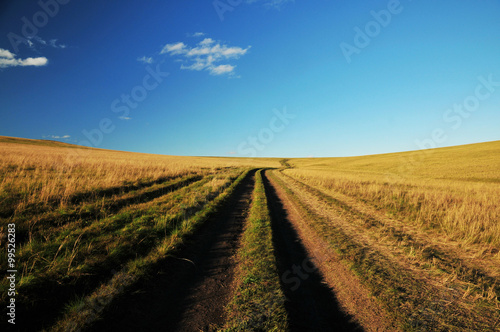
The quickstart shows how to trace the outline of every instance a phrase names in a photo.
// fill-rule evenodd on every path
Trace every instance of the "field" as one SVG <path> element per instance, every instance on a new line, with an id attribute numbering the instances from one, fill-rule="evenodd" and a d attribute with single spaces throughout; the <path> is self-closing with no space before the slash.
<path id="1" fill-rule="evenodd" d="M 262 159 L 163 156 L 85 148 L 57 142 L 0 137 L 0 259 L 3 270 L 15 270 L 15 296 L 8 295 L 11 282 L 4 277 L 0 284 L 1 306 L 5 308 L 15 297 L 15 319 L 18 330 L 75 331 L 79 330 L 266 331 L 465 331 L 500 331 L 500 141 L 430 150 L 348 158 Z M 15 255 L 8 256 L 9 235 L 15 233 Z M 7 327 L 6 314 L 0 324 Z"/>

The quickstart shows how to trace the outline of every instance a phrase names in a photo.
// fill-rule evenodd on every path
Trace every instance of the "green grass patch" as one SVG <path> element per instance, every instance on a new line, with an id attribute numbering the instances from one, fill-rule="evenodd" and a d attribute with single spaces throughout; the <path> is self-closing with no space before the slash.
<path id="1" fill-rule="evenodd" d="M 285 298 L 280 286 L 279 278 L 273 248 L 272 240 L 271 221 L 267 205 L 267 201 L 262 180 L 261 170 L 255 174 L 255 186 L 251 208 L 238 256 L 239 265 L 236 280 L 237 287 L 233 298 L 226 308 L 227 318 L 223 331 L 286 331 L 288 327 L 288 319 L 284 304 Z"/>

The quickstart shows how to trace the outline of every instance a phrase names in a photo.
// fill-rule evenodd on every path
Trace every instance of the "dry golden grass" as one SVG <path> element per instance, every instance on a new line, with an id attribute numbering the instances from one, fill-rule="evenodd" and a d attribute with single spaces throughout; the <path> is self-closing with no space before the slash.
<path id="1" fill-rule="evenodd" d="M 66 287 L 73 287 L 75 294 L 59 301 L 61 306 L 75 296 L 91 295 L 100 282 L 109 282 L 111 289 L 122 285 L 120 274 L 113 275 L 112 270 L 123 269 L 125 278 L 136 274 L 135 265 L 156 261 L 170 250 L 172 245 L 182 240 L 183 231 L 191 231 L 232 189 L 247 168 L 284 167 L 279 176 L 309 216 L 308 221 L 313 224 L 325 221 L 319 236 L 328 235 L 347 261 L 356 257 L 355 269 L 374 290 L 394 292 L 385 297 L 389 307 L 398 312 L 408 299 L 412 304 L 407 311 L 434 308 L 433 291 L 420 292 L 429 283 L 447 299 L 452 295 L 457 307 L 457 327 L 470 316 L 472 321 L 483 314 L 486 318 L 477 320 L 478 326 L 495 320 L 494 310 L 499 308 L 498 269 L 500 258 L 500 141 L 424 151 L 347 158 L 263 159 L 164 156 L 75 147 L 62 143 L 0 137 L 0 235 L 5 232 L 7 222 L 16 222 L 17 257 L 21 272 L 20 293 L 32 302 L 49 285 L 64 295 Z M 449 322 L 447 308 L 436 322 L 442 325 Z M 421 314 L 417 320 L 410 317 L 408 321 L 428 321 Z M 408 291 L 402 297 L 398 290 L 402 287 Z M 42 301 L 32 307 L 44 307 Z M 7 255 L 1 253 L 2 264 Z M 364 255 L 368 247 L 372 254 Z M 461 315 L 468 310 L 474 314 Z"/>
<path id="2" fill-rule="evenodd" d="M 325 226 L 318 231 L 318 236 L 328 238 L 345 260 L 375 295 L 395 316 L 405 330 L 431 330 L 462 331 L 466 330 L 497 331 L 500 323 L 500 203 L 500 141 L 421 151 L 345 158 L 292 159 L 285 162 L 282 179 L 292 190 L 310 216 L 309 223 Z"/>
<path id="3" fill-rule="evenodd" d="M 368 203 L 388 212 L 401 220 L 406 220 L 420 226 L 424 229 L 435 229 L 452 239 L 460 241 L 465 245 L 476 244 L 500 248 L 500 162 L 500 141 L 431 150 L 348 158 L 295 159 L 288 162 L 297 168 L 285 170 L 286 173 L 311 185 L 331 191 L 336 191 Z"/>
<path id="4" fill-rule="evenodd" d="M 317 236 L 328 240 L 340 256 L 395 318 L 404 330 L 417 331 L 462 331 L 466 330 L 497 331 L 500 323 L 500 252 L 500 141 L 423 151 L 345 158 L 291 159 L 282 163 L 287 168 L 276 173 L 308 215 L 308 223 L 317 227 Z"/>
<path id="5" fill-rule="evenodd" d="M 33 324 L 38 324 L 48 315 L 54 319 L 69 302 L 90 295 L 101 283 L 106 283 L 118 270 L 126 269 L 128 277 L 138 274 L 125 268 L 136 261 L 141 262 L 153 254 L 155 263 L 159 258 L 162 246 L 176 237 L 181 242 L 183 232 L 191 232 L 211 213 L 215 213 L 217 206 L 230 192 L 246 169 L 258 166 L 279 166 L 279 160 L 268 159 L 254 160 L 237 158 L 177 157 L 82 148 L 62 143 L 0 137 L 0 244 L 4 243 L 8 222 L 16 225 L 16 267 L 19 272 L 17 284 L 19 308 L 35 315 Z M 6 304 L 8 284 L 5 280 L 0 283 L 0 303 Z M 42 293 L 51 288 L 51 294 L 58 300 L 50 300 L 53 310 L 44 312 L 49 300 Z M 6 246 L 2 245 L 0 260 L 2 264 L 7 263 Z"/>
<path id="6" fill-rule="evenodd" d="M 381 302 L 395 319 L 403 330 L 416 331 L 489 331 L 498 326 L 500 309 L 499 262 L 490 255 L 480 255 L 479 259 L 470 254 L 470 246 L 461 246 L 434 231 L 423 230 L 419 227 L 392 217 L 387 217 L 384 213 L 359 200 L 334 191 L 308 185 L 302 180 L 297 180 L 280 172 L 275 172 L 276 177 L 306 221 L 317 232 L 309 237 L 322 239 L 328 242 L 339 257 L 361 280 L 375 298 Z"/>
<path id="7" fill-rule="evenodd" d="M 201 157 L 189 157 L 167 156 L 94 149 L 80 148 L 62 143 L 0 137 L 0 212 L 6 215 L 21 213 L 29 206 L 42 207 L 47 205 L 64 207 L 72 197 L 109 188 L 117 188 L 128 185 L 138 185 L 193 173 L 209 173 L 225 167 L 279 166 L 279 161 L 271 159 L 219 158 Z"/>

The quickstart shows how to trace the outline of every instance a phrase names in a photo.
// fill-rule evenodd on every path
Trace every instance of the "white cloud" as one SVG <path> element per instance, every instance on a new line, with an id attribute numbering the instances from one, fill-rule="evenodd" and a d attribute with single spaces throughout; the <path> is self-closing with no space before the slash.
<path id="1" fill-rule="evenodd" d="M 153 59 L 154 58 L 150 57 L 142 56 L 144 57 L 137 58 L 137 61 L 149 64 L 153 63 Z"/>
<path id="2" fill-rule="evenodd" d="M 124 120 L 131 120 L 132 118 L 131 117 L 121 116 L 120 115 L 119 119 Z"/>
<path id="3" fill-rule="evenodd" d="M 47 43 L 47 42 L 43 40 L 43 39 L 38 36 L 35 36 L 32 38 L 41 44 L 46 45 Z"/>
<path id="4" fill-rule="evenodd" d="M 181 42 L 173 44 L 167 44 L 161 51 L 162 54 L 168 54 L 172 56 L 176 55 L 182 57 L 181 69 L 194 70 L 198 71 L 207 70 L 213 75 L 233 74 L 234 70 L 236 66 L 225 63 L 220 64 L 219 62 L 238 59 L 239 58 L 247 53 L 251 46 L 249 46 L 245 49 L 240 47 L 231 47 L 216 41 L 211 38 L 205 38 L 193 47 L 190 47 Z"/>
<path id="5" fill-rule="evenodd" d="M 217 65 L 219 66 L 209 68 L 211 74 L 216 75 L 220 75 L 230 73 L 234 71 L 235 66 L 229 65 Z"/>
<path id="6" fill-rule="evenodd" d="M 59 48 L 63 49 L 67 47 L 65 44 L 57 44 L 57 39 L 53 39 L 49 41 L 49 45 L 50 45 L 55 48 Z"/>
<path id="7" fill-rule="evenodd" d="M 207 68 L 206 64 L 201 62 L 196 62 L 188 66 L 184 66 L 183 63 L 180 68 L 183 69 L 193 70 L 200 71 Z"/>
<path id="8" fill-rule="evenodd" d="M 48 41 L 43 40 L 42 38 L 38 36 L 34 36 L 27 39 L 26 40 L 27 43 L 30 48 L 35 48 L 35 44 L 32 42 L 35 41 L 40 44 L 46 46 L 50 46 L 54 48 L 58 48 L 63 49 L 67 47 L 65 44 L 59 44 L 57 43 L 57 39 L 52 39 Z"/>
<path id="9" fill-rule="evenodd" d="M 72 137 L 69 135 L 65 135 L 61 136 L 55 135 L 50 135 L 46 136 L 41 136 L 44 138 L 60 139 L 66 139 Z"/>
<path id="10" fill-rule="evenodd" d="M 194 33 L 190 36 L 195 37 L 201 37 L 205 35 L 205 33 L 201 32 L 198 32 Z"/>
<path id="11" fill-rule="evenodd" d="M 14 58 L 14 54 L 12 53 L 8 50 L 0 49 L 0 58 L 14 59 L 12 58 Z"/>
<path id="12" fill-rule="evenodd" d="M 0 49 L 0 68 L 14 67 L 19 66 L 44 66 L 48 63 L 48 59 L 44 57 L 40 57 L 34 58 L 29 57 L 25 59 L 16 59 L 14 54 L 9 51 L 4 49 Z"/>
<path id="13" fill-rule="evenodd" d="M 160 54 L 170 53 L 171 55 L 174 54 L 180 54 L 184 52 L 185 50 L 186 45 L 182 42 L 178 42 L 180 43 L 173 44 L 169 44 L 165 45 L 163 49 L 161 50 Z"/>
<path id="14" fill-rule="evenodd" d="M 30 57 L 23 60 L 19 59 L 17 60 L 20 65 L 23 66 L 43 66 L 47 64 L 48 63 L 48 59 L 44 57 L 41 57 L 33 58 Z"/>
<path id="15" fill-rule="evenodd" d="M 210 38 L 206 38 L 198 44 L 201 44 L 199 45 L 207 46 L 214 43 L 214 40 Z"/>

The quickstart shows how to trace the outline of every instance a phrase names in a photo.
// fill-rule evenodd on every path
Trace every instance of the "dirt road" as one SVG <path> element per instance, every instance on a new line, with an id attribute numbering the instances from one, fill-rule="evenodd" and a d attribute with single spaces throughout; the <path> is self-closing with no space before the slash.
<path id="1" fill-rule="evenodd" d="M 295 306 L 292 301 L 290 310 L 297 313 L 297 305 L 302 312 L 297 314 L 301 319 L 297 318 L 297 331 L 301 330 L 302 322 L 308 319 L 314 327 L 314 318 L 311 307 L 316 304 L 316 312 L 321 312 L 322 323 L 318 325 L 318 331 L 397 331 L 392 320 L 387 313 L 370 295 L 369 291 L 352 272 L 341 262 L 332 248 L 312 229 L 310 217 L 302 211 L 299 205 L 287 192 L 283 186 L 274 178 L 273 173 L 266 172 L 265 181 L 271 204 L 271 210 L 275 216 L 276 238 L 279 242 L 278 234 L 282 233 L 283 241 L 302 253 L 302 257 L 295 255 L 295 262 L 289 262 L 287 268 L 293 270 L 293 266 L 299 266 L 307 273 L 306 269 L 313 270 L 312 274 L 296 271 L 294 277 L 301 279 L 296 291 L 292 291 L 291 296 L 299 299 L 303 297 L 310 302 L 310 306 L 303 306 L 300 300 Z M 311 276 L 312 280 L 319 280 L 322 287 L 313 281 L 308 281 L 307 275 Z M 286 282 L 292 280 L 289 275 L 284 282 L 284 289 L 287 290 Z M 289 255 L 293 258 L 293 251 L 291 250 L 280 255 Z M 277 252 L 281 252 L 282 245 L 277 247 Z M 294 287 L 294 282 L 289 282 L 290 286 Z M 291 317 L 292 323 L 295 319 Z"/>
<path id="2" fill-rule="evenodd" d="M 177 252 L 176 257 L 170 257 L 161 263 L 155 275 L 137 285 L 113 305 L 100 322 L 93 326 L 91 330 L 124 331 L 215 331 L 224 324 L 224 308 L 233 294 L 232 284 L 237 266 L 236 255 L 248 215 L 255 183 L 255 171 L 252 171 L 239 185 L 232 196 L 217 213 L 204 223 L 201 227 Z M 308 226 L 307 218 L 300 214 L 284 188 L 265 171 L 263 180 L 272 222 L 273 244 L 282 288 L 286 298 L 285 307 L 288 314 L 290 331 L 371 331 L 394 330 L 386 321 L 384 313 L 352 275 L 350 271 L 335 259 L 335 255 Z"/>
<path id="3" fill-rule="evenodd" d="M 123 331 L 214 331 L 223 321 L 224 306 L 228 301 L 232 293 L 231 285 L 234 274 L 235 262 L 234 258 L 250 204 L 255 172 L 253 170 L 242 182 L 231 197 L 215 216 L 211 217 L 185 244 L 178 252 L 176 256 L 166 259 L 159 267 L 156 275 L 136 286 L 135 290 L 120 300 L 92 330 Z"/>
<path id="4" fill-rule="evenodd" d="M 362 331 L 361 327 L 353 321 L 353 318 L 343 312 L 335 295 L 325 281 L 318 268 L 315 264 L 316 258 L 311 255 L 304 246 L 301 239 L 294 226 L 294 214 L 287 211 L 287 207 L 278 194 L 278 188 L 270 184 L 268 177 L 264 176 L 264 183 L 273 225 L 273 234 L 275 251 L 284 292 L 289 301 L 286 305 L 290 320 L 290 327 L 292 331 Z"/>

